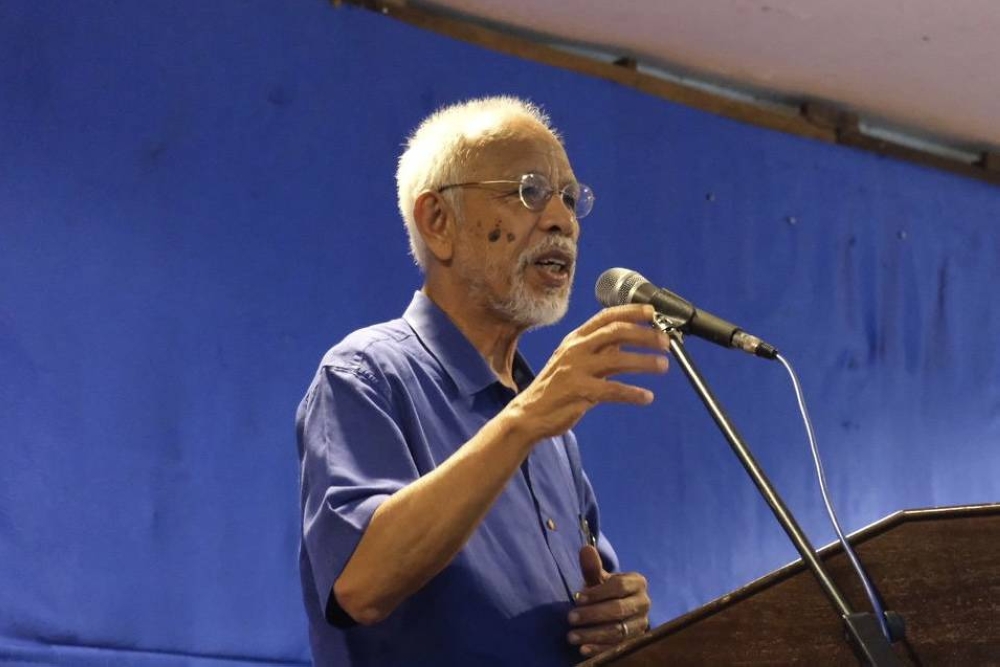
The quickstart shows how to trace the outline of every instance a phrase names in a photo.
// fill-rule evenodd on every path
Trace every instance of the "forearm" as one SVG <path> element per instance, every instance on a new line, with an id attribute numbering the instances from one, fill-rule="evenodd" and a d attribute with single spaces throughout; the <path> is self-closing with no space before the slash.
<path id="1" fill-rule="evenodd" d="M 595 404 L 612 401 L 646 405 L 654 399 L 650 391 L 607 379 L 616 373 L 665 372 L 669 338 L 645 326 L 653 314 L 652 307 L 630 305 L 604 310 L 564 339 L 543 370 L 505 409 L 436 469 L 392 495 L 375 512 L 356 549 L 332 589 L 338 603 L 352 618 L 363 624 L 374 623 L 391 613 L 398 605 L 440 572 L 462 549 L 537 441 L 567 432 Z M 623 346 L 650 348 L 660 353 L 651 355 L 622 351 Z"/>
<path id="2" fill-rule="evenodd" d="M 446 567 L 468 540 L 526 457 L 537 440 L 515 408 L 502 412 L 437 468 L 394 494 L 376 510 L 360 542 L 334 586 L 333 592 L 340 606 L 359 623 L 370 624 L 379 621 Z"/>

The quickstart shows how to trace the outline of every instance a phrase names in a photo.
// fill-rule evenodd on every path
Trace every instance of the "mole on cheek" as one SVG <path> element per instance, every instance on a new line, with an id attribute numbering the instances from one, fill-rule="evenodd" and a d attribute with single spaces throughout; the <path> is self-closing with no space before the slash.
<path id="1" fill-rule="evenodd" d="M 508 232 L 506 236 L 506 239 L 508 243 L 510 243 L 516 240 L 516 238 L 515 234 Z"/>
<path id="2" fill-rule="evenodd" d="M 488 235 L 488 240 L 492 243 L 497 242 L 500 238 L 502 234 L 502 218 L 497 218 L 493 229 Z"/>

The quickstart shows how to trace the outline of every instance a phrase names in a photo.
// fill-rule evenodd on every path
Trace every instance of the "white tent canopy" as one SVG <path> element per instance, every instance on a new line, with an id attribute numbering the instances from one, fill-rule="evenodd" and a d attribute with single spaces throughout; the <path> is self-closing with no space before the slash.
<path id="1" fill-rule="evenodd" d="M 736 0 L 628 0 L 620 2 L 585 0 L 540 3 L 533 0 L 439 0 L 401 3 L 411 7 L 451 13 L 562 46 L 581 47 L 612 56 L 628 56 L 654 71 L 719 86 L 725 92 L 748 93 L 766 102 L 798 105 L 808 100 L 820 101 L 859 115 L 866 131 L 889 136 L 901 143 L 971 155 L 1000 152 L 1000 4 L 992 0 Z"/>

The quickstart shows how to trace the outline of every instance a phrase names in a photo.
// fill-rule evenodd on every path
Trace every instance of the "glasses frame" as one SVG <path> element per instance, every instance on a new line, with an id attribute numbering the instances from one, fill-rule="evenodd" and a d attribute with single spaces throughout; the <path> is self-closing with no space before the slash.
<path id="1" fill-rule="evenodd" d="M 577 220 L 584 218 L 592 211 L 594 202 L 596 198 L 591 188 L 585 184 L 578 182 L 571 182 L 557 190 L 545 176 L 536 172 L 529 172 L 522 175 L 518 180 L 506 179 L 463 182 L 441 186 L 436 190 L 439 194 L 451 188 L 489 186 L 494 185 L 517 185 L 519 199 L 524 207 L 534 212 L 540 212 L 546 207 L 554 194 L 558 193 L 564 206 L 571 211 Z M 544 193 L 537 204 L 533 206 L 525 195 L 525 190 L 529 187 L 537 187 Z M 575 202 L 571 207 L 567 202 L 567 197 Z M 571 192 L 576 187 L 576 193 Z"/>

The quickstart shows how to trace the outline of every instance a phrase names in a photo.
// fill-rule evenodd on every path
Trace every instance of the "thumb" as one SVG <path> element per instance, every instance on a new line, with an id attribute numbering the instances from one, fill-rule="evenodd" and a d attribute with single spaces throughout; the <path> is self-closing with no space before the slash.
<path id="1" fill-rule="evenodd" d="M 604 582 L 607 574 L 604 572 L 600 555 L 597 549 L 591 545 L 586 545 L 579 551 L 579 558 L 581 570 L 586 584 L 589 587 L 598 585 Z"/>

